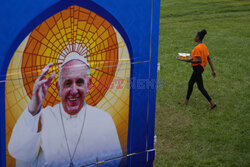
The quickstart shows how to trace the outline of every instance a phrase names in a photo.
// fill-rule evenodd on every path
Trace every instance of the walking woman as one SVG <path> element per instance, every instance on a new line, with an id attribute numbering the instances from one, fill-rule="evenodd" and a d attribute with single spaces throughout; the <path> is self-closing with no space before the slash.
<path id="1" fill-rule="evenodd" d="M 198 88 L 201 92 L 206 98 L 209 102 L 210 103 L 210 107 L 208 108 L 212 109 L 216 107 L 216 105 L 214 101 L 211 98 L 205 89 L 203 83 L 202 74 L 206 66 L 208 60 L 208 62 L 212 70 L 212 75 L 215 79 L 216 75 L 212 62 L 212 61 L 209 55 L 209 53 L 207 47 L 202 41 L 207 32 L 205 31 L 207 30 L 202 30 L 202 31 L 197 33 L 194 39 L 197 44 L 197 46 L 193 49 L 192 54 L 192 58 L 190 61 L 193 68 L 193 72 L 191 77 L 188 83 L 188 89 L 186 99 L 182 104 L 186 104 L 187 105 L 188 103 L 193 90 L 193 86 L 196 81 Z"/>

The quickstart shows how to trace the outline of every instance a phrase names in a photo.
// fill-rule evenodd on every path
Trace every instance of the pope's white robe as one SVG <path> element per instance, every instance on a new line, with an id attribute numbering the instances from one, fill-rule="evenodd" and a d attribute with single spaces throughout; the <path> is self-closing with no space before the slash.
<path id="1" fill-rule="evenodd" d="M 115 125 L 110 115 L 106 112 L 86 104 L 77 115 L 72 117 L 64 111 L 61 103 L 51 107 L 47 107 L 39 112 L 39 114 L 32 116 L 26 108 L 18 120 L 13 130 L 11 138 L 8 147 L 9 152 L 16 160 L 17 167 L 37 167 L 46 166 L 51 167 L 65 167 L 69 166 L 70 160 L 64 133 L 59 109 L 59 105 L 61 105 L 62 116 L 66 132 L 68 144 L 70 149 L 71 155 L 72 157 L 80 133 L 85 112 L 86 110 L 86 118 L 82 134 L 73 160 L 74 166 L 85 166 L 91 164 L 95 164 L 96 162 L 115 158 L 116 160 L 106 162 L 97 167 L 103 166 L 114 167 L 119 165 L 122 154 L 120 143 Z M 42 128 L 40 132 L 37 132 L 38 128 L 39 117 L 41 117 Z M 97 165 L 91 165 L 92 167 Z"/>

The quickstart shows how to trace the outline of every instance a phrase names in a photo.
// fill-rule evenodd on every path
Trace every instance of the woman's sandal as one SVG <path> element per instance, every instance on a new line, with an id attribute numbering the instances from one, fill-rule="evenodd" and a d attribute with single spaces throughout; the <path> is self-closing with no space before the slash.
<path id="1" fill-rule="evenodd" d="M 217 105 L 215 103 L 214 105 L 209 107 L 210 110 L 214 109 Z"/>

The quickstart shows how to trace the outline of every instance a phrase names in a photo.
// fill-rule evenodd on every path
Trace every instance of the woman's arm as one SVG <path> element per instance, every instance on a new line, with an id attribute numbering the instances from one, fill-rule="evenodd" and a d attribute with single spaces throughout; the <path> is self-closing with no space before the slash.
<path id="1" fill-rule="evenodd" d="M 215 78 L 216 77 L 216 73 L 214 69 L 214 68 L 211 58 L 210 60 L 210 56 L 207 57 L 207 58 L 212 71 L 212 76 Z"/>

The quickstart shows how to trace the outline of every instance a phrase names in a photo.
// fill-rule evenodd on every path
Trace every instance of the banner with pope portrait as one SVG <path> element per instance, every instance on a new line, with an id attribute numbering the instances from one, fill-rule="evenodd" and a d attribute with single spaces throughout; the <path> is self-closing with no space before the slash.
<path id="1" fill-rule="evenodd" d="M 6 80 L 11 80 L 6 83 L 5 93 L 6 119 L 6 150 L 11 137 L 12 132 L 15 125 L 20 116 L 28 105 L 32 97 L 33 88 L 37 78 L 42 72 L 43 68 L 49 63 L 53 63 L 44 78 L 48 78 L 49 74 L 56 73 L 48 88 L 48 92 L 42 104 L 42 109 L 48 106 L 53 107 L 60 103 L 61 99 L 58 94 L 58 90 L 55 85 L 58 82 L 60 65 L 64 62 L 70 53 L 76 53 L 80 56 L 84 56 L 89 64 L 90 70 L 90 75 L 92 82 L 89 87 L 89 91 L 85 98 L 87 104 L 108 113 L 112 118 L 115 125 L 121 148 L 124 155 L 126 154 L 127 144 L 128 119 L 129 107 L 129 98 L 128 79 L 130 76 L 130 58 L 126 44 L 117 30 L 106 20 L 97 14 L 82 7 L 76 5 L 72 5 L 50 17 L 37 26 L 22 42 L 16 50 L 9 64 Z M 17 160 L 6 151 L 6 162 L 7 166 L 15 166 Z M 95 122 L 95 124 L 102 124 L 102 122 Z M 85 118 L 88 119 L 88 114 Z"/>

